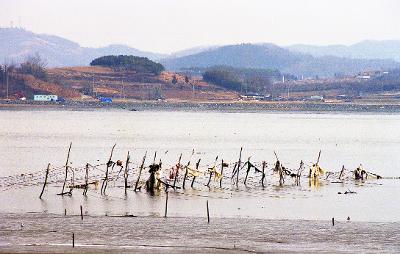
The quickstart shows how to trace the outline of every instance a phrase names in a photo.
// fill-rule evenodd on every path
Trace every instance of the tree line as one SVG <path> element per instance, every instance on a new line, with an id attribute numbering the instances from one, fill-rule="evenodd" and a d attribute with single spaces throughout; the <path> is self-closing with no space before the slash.
<path id="1" fill-rule="evenodd" d="M 272 84 L 274 80 L 280 79 L 281 74 L 278 70 L 260 69 L 238 68 L 231 67 L 227 66 L 215 66 L 205 70 L 202 75 L 204 80 L 208 82 L 212 83 L 225 88 L 231 90 L 237 91 L 243 93 L 258 93 L 263 94 L 270 93 L 272 88 Z"/>

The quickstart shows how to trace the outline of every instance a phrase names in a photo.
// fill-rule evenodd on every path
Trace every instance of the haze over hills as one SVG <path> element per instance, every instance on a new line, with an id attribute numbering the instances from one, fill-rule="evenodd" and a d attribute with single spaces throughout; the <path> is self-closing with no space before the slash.
<path id="1" fill-rule="evenodd" d="M 142 51 L 123 45 L 110 45 L 106 47 L 98 48 L 94 48 L 82 47 L 77 43 L 71 41 L 57 36 L 42 34 L 37 34 L 23 29 L 15 28 L 0 28 L 0 61 L 3 62 L 4 60 L 19 63 L 25 60 L 27 56 L 39 53 L 45 60 L 49 67 L 78 66 L 87 65 L 95 58 L 105 55 L 123 54 L 147 57 L 151 59 L 156 60 L 167 56 L 165 55 Z"/>
<path id="2" fill-rule="evenodd" d="M 396 61 L 400 62 L 400 41 L 398 40 L 374 41 L 376 40 L 367 40 L 349 46 L 341 45 L 315 46 L 313 45 L 297 44 L 286 47 L 288 49 L 292 51 L 297 52 L 308 54 L 315 56 L 326 56 L 328 55 L 333 56 L 350 58 L 371 59 L 392 59 Z"/>
<path id="3" fill-rule="evenodd" d="M 282 72 L 308 77 L 321 76 L 332 76 L 336 73 L 345 74 L 353 74 L 367 70 L 385 70 L 400 67 L 400 63 L 386 58 L 391 57 L 400 60 L 400 42 L 393 41 L 379 42 L 364 42 L 348 47 L 342 46 L 322 47 L 316 49 L 312 46 L 302 45 L 296 45 L 285 48 L 269 43 L 259 44 L 247 44 L 219 46 L 198 47 L 180 51 L 169 55 L 142 51 L 125 45 L 110 45 L 106 47 L 98 48 L 81 47 L 79 44 L 58 36 L 38 34 L 19 28 L 0 28 L 0 62 L 5 61 L 19 63 L 25 60 L 27 56 L 39 53 L 47 63 L 49 67 L 80 66 L 87 66 L 95 58 L 106 55 L 129 55 L 142 56 L 163 63 L 168 70 L 178 70 L 193 67 L 203 68 L 218 65 L 228 65 L 233 67 L 248 68 L 277 69 Z M 356 57 L 365 59 L 354 59 Z"/>
<path id="4" fill-rule="evenodd" d="M 400 63 L 393 60 L 371 59 L 354 59 L 330 56 L 316 57 L 311 55 L 293 52 L 284 48 L 271 44 L 242 44 L 234 45 L 224 46 L 196 54 L 182 57 L 162 60 L 167 69 L 178 70 L 186 68 L 197 67 L 204 68 L 219 65 L 224 65 L 242 68 L 277 69 L 282 72 L 308 77 L 321 76 L 333 76 L 336 74 L 354 74 L 368 70 L 385 70 L 400 67 Z"/>

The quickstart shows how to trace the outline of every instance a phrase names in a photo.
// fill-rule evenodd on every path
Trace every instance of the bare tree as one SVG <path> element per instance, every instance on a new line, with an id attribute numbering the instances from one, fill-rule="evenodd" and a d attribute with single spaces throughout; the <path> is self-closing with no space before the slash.
<path id="1" fill-rule="evenodd" d="M 42 59 L 38 53 L 37 53 L 33 56 L 29 56 L 27 57 L 25 62 L 21 64 L 20 69 L 22 73 L 26 74 L 30 74 L 37 78 L 42 80 L 47 81 L 48 78 L 46 70 L 47 63 Z"/>

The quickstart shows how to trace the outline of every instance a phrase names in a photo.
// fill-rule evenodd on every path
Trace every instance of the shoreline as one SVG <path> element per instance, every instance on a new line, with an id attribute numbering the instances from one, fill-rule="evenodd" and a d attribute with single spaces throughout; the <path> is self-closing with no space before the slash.
<path id="1" fill-rule="evenodd" d="M 117 110 L 140 111 L 200 111 L 223 112 L 251 112 L 294 113 L 381 113 L 396 114 L 400 113 L 400 104 L 396 103 L 335 103 L 313 102 L 256 102 L 252 101 L 244 102 L 238 101 L 232 102 L 228 101 L 218 102 L 208 102 L 168 101 L 118 101 L 110 104 L 91 101 L 48 102 L 0 100 L 0 110 L 65 110 L 80 111 L 103 110 Z"/>

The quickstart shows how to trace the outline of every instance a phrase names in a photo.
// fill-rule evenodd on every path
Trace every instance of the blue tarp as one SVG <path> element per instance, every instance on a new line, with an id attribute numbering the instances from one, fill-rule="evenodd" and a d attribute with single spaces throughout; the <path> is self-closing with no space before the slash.
<path id="1" fill-rule="evenodd" d="M 101 97 L 99 98 L 100 102 L 107 103 L 112 103 L 112 98 L 105 97 Z"/>

